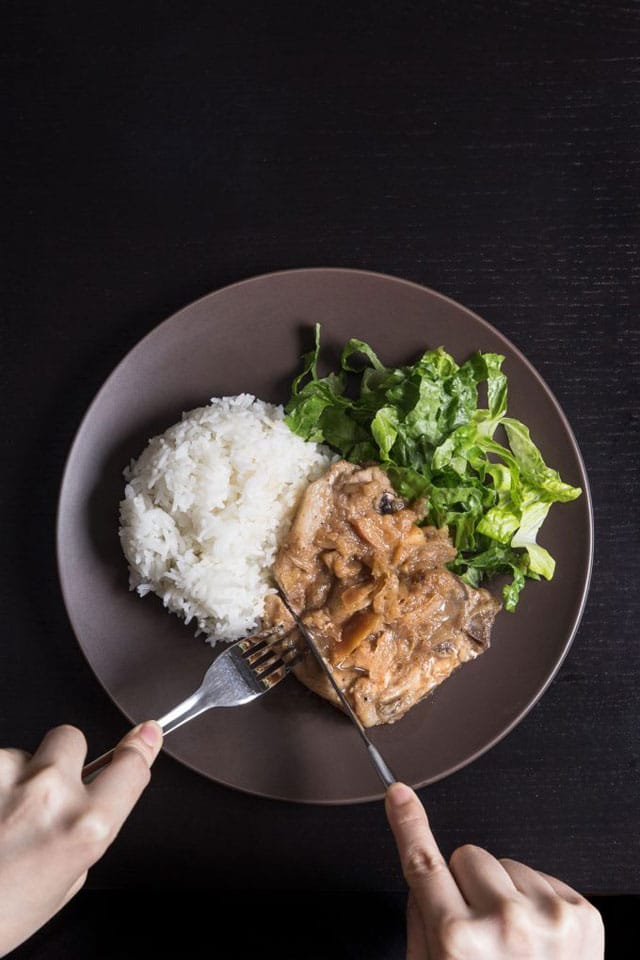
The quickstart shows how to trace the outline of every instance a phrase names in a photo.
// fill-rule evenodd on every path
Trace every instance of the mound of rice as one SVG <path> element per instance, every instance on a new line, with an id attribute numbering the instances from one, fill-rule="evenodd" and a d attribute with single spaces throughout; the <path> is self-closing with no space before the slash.
<path id="1" fill-rule="evenodd" d="M 324 472 L 332 459 L 326 449 L 295 436 L 283 421 L 284 409 L 243 394 L 235 397 L 216 398 L 207 406 L 184 413 L 181 421 L 151 440 L 141 455 L 125 472 L 125 498 L 120 505 L 120 540 L 130 569 L 130 585 L 141 597 L 153 590 L 167 607 L 189 622 L 194 619 L 210 640 L 239 638 L 258 626 L 266 593 L 274 591 L 269 575 L 278 546 L 289 526 L 295 507 L 307 484 Z"/>

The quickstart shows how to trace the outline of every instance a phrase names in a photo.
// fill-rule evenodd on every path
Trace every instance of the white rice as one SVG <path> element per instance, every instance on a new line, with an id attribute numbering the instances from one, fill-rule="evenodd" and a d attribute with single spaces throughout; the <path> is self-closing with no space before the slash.
<path id="1" fill-rule="evenodd" d="M 307 483 L 321 475 L 332 460 L 327 449 L 300 439 L 283 423 L 284 409 L 245 395 L 212 399 L 210 405 L 184 413 L 181 421 L 151 440 L 141 455 L 125 472 L 125 498 L 120 505 L 120 540 L 130 569 L 130 585 L 141 597 L 152 591 L 159 595 L 167 608 L 183 617 L 187 623 L 194 620 L 209 640 L 236 639 L 256 628 L 262 614 L 265 595 L 273 591 L 270 572 L 278 546 L 291 523 L 293 512 Z"/>

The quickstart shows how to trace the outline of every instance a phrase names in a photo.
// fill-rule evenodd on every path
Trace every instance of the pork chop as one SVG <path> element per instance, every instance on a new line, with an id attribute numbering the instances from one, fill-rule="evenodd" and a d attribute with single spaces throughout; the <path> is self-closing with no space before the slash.
<path id="1" fill-rule="evenodd" d="M 479 655 L 489 647 L 491 627 L 501 605 L 487 590 L 471 588 L 445 567 L 457 553 L 445 529 L 418 525 L 423 518 L 420 504 L 406 504 L 394 491 L 385 472 L 377 466 L 359 466 L 340 460 L 306 489 L 288 535 L 277 555 L 274 573 L 296 611 L 313 634 L 336 679 L 364 726 L 395 722 L 461 665 Z M 309 655 L 294 669 L 299 681 L 338 706 L 340 702 L 314 659 Z M 293 626 L 289 613 L 276 595 L 266 601 L 265 624 Z"/>

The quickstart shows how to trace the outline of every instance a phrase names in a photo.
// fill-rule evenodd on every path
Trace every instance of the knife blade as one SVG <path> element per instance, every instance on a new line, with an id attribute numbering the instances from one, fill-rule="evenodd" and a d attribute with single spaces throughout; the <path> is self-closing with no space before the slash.
<path id="1" fill-rule="evenodd" d="M 282 586 L 276 581 L 278 592 L 285 606 L 291 615 L 298 629 L 321 669 L 331 685 L 346 713 L 350 718 L 364 742 L 370 759 L 380 779 L 386 788 L 397 781 L 397 779 L 380 753 L 368 737 L 361 722 L 353 710 L 344 693 L 338 684 L 329 665 L 323 656 L 312 634 L 299 615 L 293 608 Z"/>

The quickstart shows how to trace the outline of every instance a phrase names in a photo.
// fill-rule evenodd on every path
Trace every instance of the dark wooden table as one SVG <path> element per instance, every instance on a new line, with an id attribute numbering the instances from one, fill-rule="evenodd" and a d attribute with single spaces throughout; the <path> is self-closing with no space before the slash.
<path id="1" fill-rule="evenodd" d="M 511 338 L 543 375 L 568 415 L 586 461 L 595 505 L 596 555 L 590 598 L 573 648 L 549 691 L 514 732 L 474 764 L 421 793 L 445 852 L 468 840 L 542 868 L 591 895 L 640 894 L 638 847 L 640 816 L 638 472 L 640 4 L 631 2 L 441 2 L 324 4 L 308 3 L 2 4 L 6 140 L 1 381 L 3 421 L 0 695 L 0 741 L 33 749 L 45 729 L 64 721 L 84 729 L 94 754 L 116 741 L 127 725 L 84 662 L 66 618 L 57 579 L 53 542 L 56 501 L 66 454 L 85 409 L 105 377 L 138 339 L 180 306 L 227 283 L 272 270 L 317 265 L 348 266 L 395 274 L 435 288 L 471 307 Z M 89 889 L 135 895 L 188 889 L 212 903 L 230 890 L 255 898 L 291 891 L 336 899 L 364 898 L 369 915 L 399 923 L 404 886 L 380 804 L 319 808 L 266 801 L 224 789 L 161 756 L 150 787 L 111 850 L 89 875 Z M 353 956 L 396 956 L 398 947 L 379 944 Z"/>

